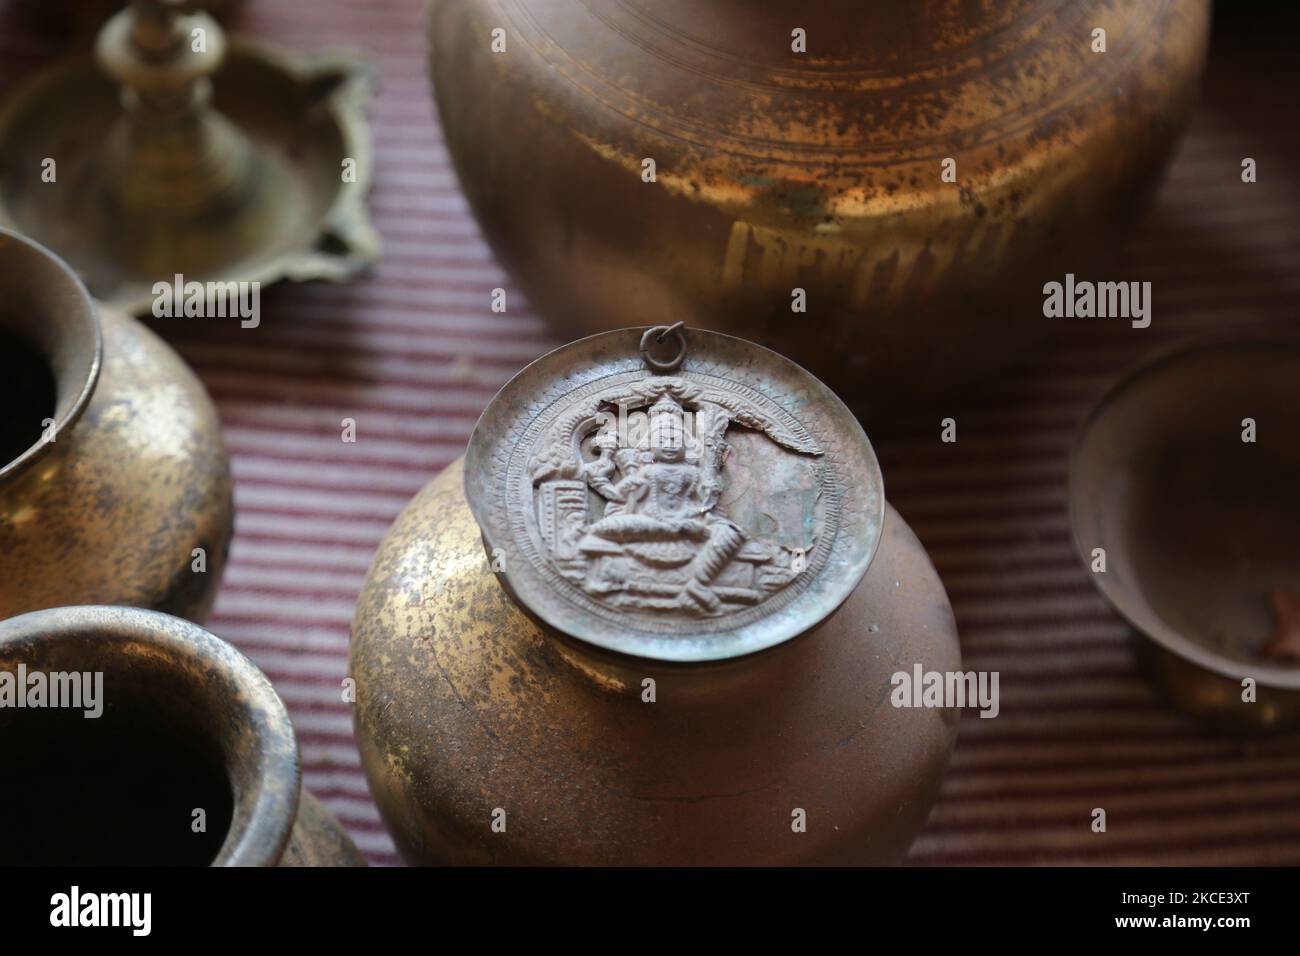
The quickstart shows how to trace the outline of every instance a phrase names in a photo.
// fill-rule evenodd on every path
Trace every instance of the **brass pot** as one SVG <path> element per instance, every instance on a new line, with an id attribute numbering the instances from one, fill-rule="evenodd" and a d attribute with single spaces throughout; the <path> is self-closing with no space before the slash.
<path id="1" fill-rule="evenodd" d="M 0 400 L 7 419 L 0 427 L 0 618 L 46 607 L 87 603 L 135 605 L 201 620 L 210 609 L 223 572 L 233 527 L 232 484 L 216 411 L 201 384 L 171 348 L 135 320 L 96 305 L 74 274 L 48 250 L 14 233 L 0 230 Z"/>
<path id="2" fill-rule="evenodd" d="M 11 865 L 195 865 L 242 866 L 365 865 L 360 855 L 334 818 L 301 787 L 297 742 L 286 709 L 263 673 L 233 647 L 196 625 L 168 615 L 132 608 L 84 606 L 43 610 L 0 621 L 0 700 L 11 697 L 0 711 L 0 735 L 6 760 L 0 766 L 0 863 Z M 36 688 L 45 688 L 38 705 Z M 53 706 L 58 685 L 60 707 Z"/>
<path id="3" fill-rule="evenodd" d="M 466 195 L 496 253 L 540 313 L 570 338 L 614 327 L 680 320 L 758 341 L 812 369 L 846 396 L 872 400 L 874 407 L 950 387 L 1002 363 L 1046 332 L 1041 291 L 1046 280 L 1099 269 L 1149 196 L 1190 104 L 1207 43 L 1209 0 L 1025 0 L 996 4 L 838 0 L 808 6 L 783 0 L 552 0 L 430 0 L 430 67 L 446 140 Z M 1092 52 L 1095 28 L 1106 29 L 1106 53 Z M 794 29 L 806 31 L 806 53 L 792 51 Z M 794 312 L 795 288 L 806 294 L 806 313 Z M 944 181 L 944 160 L 955 160 L 955 181 Z M 653 159 L 656 179 L 647 183 L 645 161 Z"/>
<path id="4" fill-rule="evenodd" d="M 930 811 L 957 732 L 954 711 L 896 709 L 889 704 L 891 674 L 922 664 L 925 670 L 957 671 L 961 657 L 950 607 L 930 560 L 906 523 L 891 508 L 872 567 L 843 606 L 811 632 L 766 651 L 716 663 L 670 664 L 600 651 L 540 626 L 513 604 L 484 559 L 479 529 L 465 502 L 459 460 L 431 482 L 401 514 L 381 545 L 361 594 L 354 623 L 349 673 L 357 680 L 356 734 L 370 789 L 398 849 L 409 862 L 424 864 L 569 864 L 648 865 L 837 863 L 886 864 L 901 860 Z M 792 813 L 807 811 L 807 832 L 792 831 Z M 655 680 L 655 703 L 643 702 L 645 679 Z M 494 811 L 504 810 L 505 832 L 493 831 Z"/>

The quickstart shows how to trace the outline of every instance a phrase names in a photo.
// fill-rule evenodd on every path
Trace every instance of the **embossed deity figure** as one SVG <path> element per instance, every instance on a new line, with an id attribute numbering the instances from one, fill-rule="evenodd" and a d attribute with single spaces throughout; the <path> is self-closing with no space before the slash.
<path id="1" fill-rule="evenodd" d="M 606 543 L 616 544 L 620 552 L 629 551 L 650 566 L 676 563 L 684 555 L 691 555 L 675 598 L 682 604 L 694 604 L 707 613 L 717 613 L 723 604 L 708 586 L 737 553 L 746 539 L 738 527 L 715 510 L 717 493 L 707 480 L 705 463 L 699 454 L 688 454 L 683 406 L 666 393 L 649 409 L 649 425 L 644 442 L 648 447 L 622 456 L 622 479 L 610 486 L 607 473 L 611 435 L 605 431 L 596 446 L 602 455 L 583 470 L 590 485 L 611 501 L 602 517 L 590 526 L 578 549 L 596 555 L 607 551 Z M 619 588 L 625 582 L 607 581 L 606 586 Z M 642 586 L 656 591 L 651 581 Z"/>
<path id="2" fill-rule="evenodd" d="M 548 431 L 530 460 L 538 531 L 555 569 L 593 598 L 610 606 L 714 616 L 738 606 L 753 605 L 790 582 L 795 575 L 788 548 L 754 539 L 720 509 L 729 446 L 724 437 L 733 422 L 763 433 L 777 444 L 799 454 L 815 456 L 822 454 L 811 437 L 795 434 L 741 398 L 674 377 L 654 378 L 611 389 L 580 405 Z M 647 409 L 648 422 L 640 437 L 624 445 L 609 409 Z"/>

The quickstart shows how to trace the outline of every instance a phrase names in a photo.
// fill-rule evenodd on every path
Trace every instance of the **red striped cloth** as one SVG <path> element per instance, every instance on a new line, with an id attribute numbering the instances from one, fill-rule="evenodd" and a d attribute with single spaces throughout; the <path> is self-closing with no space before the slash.
<path id="1" fill-rule="evenodd" d="M 1079 418 L 1107 381 L 1146 350 L 1192 331 L 1295 320 L 1300 292 L 1300 192 L 1289 58 L 1293 25 L 1246 40 L 1220 38 L 1203 101 L 1156 204 L 1112 278 L 1154 282 L 1154 322 L 1145 332 L 1110 321 L 1064 320 L 1057 341 L 978 391 L 900 416 L 871 434 L 883 460 L 889 496 L 929 549 L 953 598 L 967 668 L 1001 671 L 1002 708 L 997 720 L 966 719 L 939 804 L 911 854 L 916 863 L 1300 863 L 1300 737 L 1251 742 L 1213 737 L 1188 725 L 1155 701 L 1131 661 L 1130 630 L 1102 601 L 1073 555 L 1066 518 L 1066 451 Z M 386 250 L 374 276 L 350 286 L 305 285 L 267 290 L 259 330 L 171 322 L 162 328 L 206 382 L 220 408 L 236 476 L 237 530 L 229 570 L 210 627 L 245 650 L 271 677 L 292 712 L 302 746 L 306 783 L 331 807 L 375 864 L 398 862 L 367 791 L 354 744 L 349 707 L 340 700 L 353 602 L 375 548 L 394 516 L 430 476 L 461 452 L 482 406 L 517 369 L 557 342 L 534 314 L 490 312 L 490 289 L 511 284 L 494 262 L 457 188 L 427 90 L 422 5 L 418 0 L 252 0 L 237 21 L 243 31 L 303 48 L 343 44 L 366 49 L 377 61 L 382 88 L 372 110 L 378 167 L 372 207 Z M 58 47 L 8 14 L 0 22 L 0 77 L 8 87 Z M 959 420 L 959 443 L 939 442 L 939 420 L 950 414 Z M 1260 181 L 1247 187 L 1238 176 L 1245 155 L 1258 160 Z M 1109 812 L 1105 836 L 1090 832 L 1090 812 L 1099 805 Z M 339 441 L 343 418 L 357 421 L 357 443 Z"/>

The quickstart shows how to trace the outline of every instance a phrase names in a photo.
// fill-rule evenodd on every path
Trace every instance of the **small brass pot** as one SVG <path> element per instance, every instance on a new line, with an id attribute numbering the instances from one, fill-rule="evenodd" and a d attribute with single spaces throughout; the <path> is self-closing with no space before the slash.
<path id="1" fill-rule="evenodd" d="M 645 0 L 535 3 L 530 0 L 431 0 L 429 29 L 431 73 L 448 148 L 484 233 L 531 303 L 569 339 L 612 328 L 678 320 L 760 342 L 814 371 L 846 398 L 870 399 L 873 408 L 949 388 L 1005 362 L 1048 331 L 1041 309 L 1043 283 L 1069 272 L 1089 274 L 1113 251 L 1150 194 L 1192 99 L 1207 41 L 1209 0 L 1022 0 L 993 4 L 761 0 Z M 1094 52 L 1096 29 L 1106 30 L 1105 52 Z"/>
<path id="2" fill-rule="evenodd" d="M 921 544 L 895 511 L 887 509 L 880 544 L 865 576 L 839 609 L 803 635 L 761 652 L 708 663 L 676 664 L 608 652 L 543 627 L 514 604 L 488 564 L 480 531 L 464 495 L 461 461 L 436 477 L 399 516 L 377 553 L 359 599 L 351 642 L 350 673 L 357 680 L 356 734 L 371 791 L 400 852 L 410 862 L 425 864 L 588 864 L 627 865 L 891 863 L 901 860 L 931 808 L 956 735 L 956 711 L 891 707 L 891 674 L 914 669 L 957 671 L 960 656 L 954 620 L 942 585 Z M 802 810 L 807 828 L 794 826 Z"/>
<path id="3" fill-rule="evenodd" d="M 41 608 L 80 603 L 122 604 L 157 609 L 200 621 L 210 609 L 222 576 L 233 527 L 232 483 L 217 414 L 201 383 L 168 345 L 134 319 L 96 305 L 74 274 L 55 255 L 15 233 L 0 230 L 0 398 L 6 419 L 0 426 L 0 618 Z"/>
<path id="4" fill-rule="evenodd" d="M 360 855 L 334 818 L 301 787 L 297 742 L 286 709 L 265 676 L 235 648 L 194 624 L 168 615 L 133 608 L 85 606 L 42 610 L 0 622 L 0 702 L 0 751 L 0 865 L 143 865 L 292 866 L 365 865 Z M 37 704 L 36 687 L 46 688 Z"/>

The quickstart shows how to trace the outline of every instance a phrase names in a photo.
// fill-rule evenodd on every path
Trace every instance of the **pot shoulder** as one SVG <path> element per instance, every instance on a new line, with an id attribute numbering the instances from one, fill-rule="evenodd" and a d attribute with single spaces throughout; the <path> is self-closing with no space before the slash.
<path id="1" fill-rule="evenodd" d="M 168 345 L 136 320 L 100 306 L 104 359 L 95 391 L 82 416 L 31 469 L 0 489 L 0 618 L 46 607 L 76 604 L 130 605 L 164 611 L 199 621 L 210 611 L 223 572 L 233 528 L 232 482 L 217 413 L 201 383 Z M 202 571 L 194 571 L 198 548 L 203 549 Z"/>
<path id="2" fill-rule="evenodd" d="M 962 183 L 1003 178 L 1023 163 L 1027 175 L 1048 146 L 1084 149 L 1087 137 L 1112 123 L 1137 124 L 1183 98 L 1203 59 L 1209 8 L 1207 0 L 1089 0 L 1069 4 L 1023 0 L 971 12 L 898 4 L 827 3 L 795 11 L 781 4 L 729 0 L 604 4 L 535 4 L 525 0 L 434 0 L 430 5 L 430 51 L 441 103 L 457 132 L 460 120 L 489 120 L 485 99 L 500 107 L 518 132 L 549 125 L 583 149 L 625 166 L 639 178 L 645 157 L 659 157 L 659 186 L 703 200 L 796 216 L 803 210 L 816 224 L 815 198 L 840 195 L 905 210 L 915 196 L 943 194 L 937 163 L 958 148 L 963 160 Z M 803 183 L 804 193 L 774 195 L 779 179 Z M 794 30 L 803 31 L 806 50 L 793 50 Z M 1095 29 L 1106 31 L 1099 51 Z"/>
<path id="3" fill-rule="evenodd" d="M 430 69 L 443 130 L 460 183 L 489 243 L 535 309 L 567 340 L 620 326 L 655 325 L 667 315 L 764 344 L 813 370 L 841 394 L 877 408 L 947 391 L 1001 368 L 1052 330 L 1042 314 L 1042 284 L 1065 274 L 1102 272 L 1152 195 L 1196 93 L 1209 33 L 1209 0 L 1027 1 L 979 5 L 824 3 L 791 10 L 788 4 L 727 1 L 532 4 L 523 0 L 433 0 L 430 16 Z M 808 54 L 789 50 L 793 27 L 807 28 Z M 1106 28 L 1106 52 L 1092 52 L 1093 29 Z M 492 33 L 503 29 L 506 48 L 493 53 Z M 797 289 L 804 293 L 801 314 L 791 304 Z"/>
<path id="4" fill-rule="evenodd" d="M 359 600 L 353 631 L 350 674 L 357 680 L 356 732 L 370 786 L 397 846 L 408 860 L 424 863 L 553 863 L 630 864 L 896 862 L 928 814 L 956 734 L 954 711 L 894 708 L 890 703 L 891 675 L 921 663 L 926 670 L 955 670 L 961 665 L 955 625 L 943 587 L 919 542 L 896 513 L 889 512 L 880 549 L 867 575 L 842 607 L 808 634 L 759 654 L 705 665 L 676 665 L 596 652 L 544 630 L 513 605 L 493 573 L 463 494 L 459 461 L 433 480 L 398 518 L 376 556 Z M 809 820 L 803 833 L 791 828 L 797 810 Z"/>

